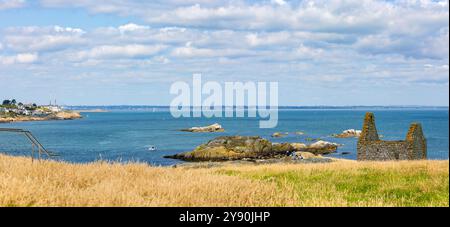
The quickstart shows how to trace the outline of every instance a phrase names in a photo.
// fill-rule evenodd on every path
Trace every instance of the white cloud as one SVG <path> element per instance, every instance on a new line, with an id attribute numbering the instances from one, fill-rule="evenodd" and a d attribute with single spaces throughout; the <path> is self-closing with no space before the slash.
<path id="1" fill-rule="evenodd" d="M 132 44 L 130 45 L 125 45 L 121 46 L 117 45 L 106 45 L 95 47 L 87 51 L 81 51 L 76 54 L 76 59 L 98 59 L 107 58 L 105 59 L 112 58 L 133 58 L 148 57 L 157 54 L 167 47 L 163 45 L 146 45 Z"/>
<path id="2" fill-rule="evenodd" d="M 35 53 L 26 53 L 22 54 L 19 54 L 15 56 L 17 63 L 26 63 L 24 64 L 36 62 L 38 58 L 38 55 Z"/>
<path id="3" fill-rule="evenodd" d="M 282 0 L 271 0 L 271 2 L 275 4 L 280 5 L 282 6 L 287 4 L 286 1 Z"/>
<path id="4" fill-rule="evenodd" d="M 448 59 L 449 53 L 449 32 L 448 27 L 440 29 L 436 32 L 423 37 L 415 35 L 397 35 L 386 33 L 374 35 L 363 36 L 358 39 L 354 46 L 358 50 L 370 54 L 398 54 L 409 57 L 420 58 L 429 58 Z"/>
<path id="5" fill-rule="evenodd" d="M 26 2 L 25 0 L 0 0 L 0 10 L 11 9 L 15 8 L 19 8 L 25 6 Z"/>
<path id="6" fill-rule="evenodd" d="M 219 53 L 214 50 L 210 49 L 205 49 L 192 47 L 188 45 L 185 47 L 181 47 L 177 48 L 172 51 L 172 56 L 181 57 L 215 57 L 219 55 Z"/>
<path id="7" fill-rule="evenodd" d="M 412 1 L 408 0 L 387 1 L 365 0 L 325 0 L 307 1 L 295 0 L 287 1 L 283 0 L 257 1 L 235 0 L 161 0 L 149 1 L 131 0 L 97 1 L 81 0 L 77 1 L 63 0 L 41 0 L 41 4 L 46 7 L 74 7 L 85 8 L 93 13 L 112 13 L 122 16 L 128 16 L 139 17 L 151 24 L 168 26 L 222 29 L 266 30 L 280 30 L 315 31 L 366 34 L 388 29 L 407 32 L 420 32 L 429 25 L 448 24 L 448 0 L 437 1 L 429 0 Z M 127 28 L 132 29 L 140 28 L 130 23 Z"/>
<path id="8" fill-rule="evenodd" d="M 108 84 L 118 86 L 149 83 L 163 77 L 166 82 L 180 79 L 183 75 L 189 76 L 190 72 L 201 72 L 219 81 L 232 79 L 277 81 L 292 85 L 295 89 L 282 91 L 288 93 L 303 92 L 299 88 L 300 84 L 314 92 L 303 93 L 306 101 L 309 93 L 319 94 L 314 87 L 333 86 L 338 90 L 361 89 L 365 86 L 396 86 L 401 89 L 410 86 L 430 85 L 448 91 L 449 18 L 448 1 L 414 0 L 377 1 L 373 0 L 317 0 L 313 1 L 293 0 L 156 0 L 150 1 L 132 0 L 96 1 L 43 0 L 29 5 L 40 7 L 55 7 L 64 12 L 72 7 L 87 11 L 89 15 L 108 13 L 114 22 L 126 20 L 130 22 L 119 26 L 96 27 L 89 20 L 79 20 L 81 28 L 61 26 L 35 26 L 0 28 L 0 60 L 2 76 L 9 76 L 19 82 L 14 84 L 24 84 L 23 77 L 14 75 L 31 74 L 25 82 L 43 85 L 38 78 L 43 75 L 57 80 L 62 86 L 69 87 L 76 86 L 62 81 L 74 81 L 80 75 L 88 75 L 75 84 L 84 89 L 87 84 Z M 0 9 L 10 8 L 23 1 L 0 1 Z M 93 86 L 92 91 L 101 90 L 101 86 Z M 23 66 L 37 62 L 32 68 Z M 40 24 L 29 20 L 29 24 Z M 100 91 L 107 93 L 114 89 Z M 336 92 L 335 88 L 326 90 Z M 60 20 L 63 25 L 67 20 Z"/>
<path id="9" fill-rule="evenodd" d="M 449 54 L 449 31 L 448 27 L 446 28 L 441 30 L 439 34 L 438 35 L 429 37 L 425 39 L 423 43 L 420 47 L 420 49 L 422 56 L 427 56 L 442 59 L 448 58 Z"/>
<path id="10" fill-rule="evenodd" d="M 154 62 L 165 64 L 166 64 L 170 63 L 170 59 L 166 58 L 168 57 L 162 56 L 157 56 L 152 59 Z"/>
<path id="11" fill-rule="evenodd" d="M 259 1 L 233 0 L 171 0 L 139 1 L 135 0 L 97 1 L 41 0 L 42 5 L 46 7 L 78 7 L 85 8 L 93 13 L 111 13 L 123 16 L 139 17 L 149 25 L 130 23 L 114 28 L 104 30 L 102 36 L 109 34 L 112 38 L 117 39 L 115 32 L 121 33 L 121 39 L 130 42 L 163 42 L 173 44 L 180 44 L 191 41 L 203 49 L 208 49 L 213 44 L 222 49 L 241 48 L 245 43 L 254 47 L 277 48 L 276 44 L 286 48 L 310 42 L 321 46 L 358 43 L 349 47 L 367 54 L 399 54 L 410 57 L 421 58 L 437 57 L 442 58 L 448 53 L 448 45 L 440 42 L 446 37 L 439 32 L 449 26 L 448 0 L 435 1 L 429 0 L 400 0 L 396 1 L 354 0 L 345 0 L 289 1 L 281 0 Z M 170 27 L 166 29 L 151 29 L 152 24 L 156 27 Z M 445 46 L 439 49 L 433 41 Z M 180 49 L 181 53 L 192 51 L 187 49 Z M 227 36 L 228 41 L 220 36 Z M 242 38 L 247 41 L 242 44 Z"/>
<path id="12" fill-rule="evenodd" d="M 246 39 L 250 46 L 274 45 L 280 44 L 283 45 L 283 44 L 290 43 L 291 34 L 288 32 L 276 32 L 274 33 L 264 34 L 262 35 L 254 33 L 253 33 L 246 35 Z"/>
<path id="13" fill-rule="evenodd" d="M 294 53 L 301 58 L 317 58 L 322 57 L 322 55 L 324 52 L 324 50 L 319 48 L 314 48 L 308 47 L 303 44 L 301 44 L 295 51 Z"/>
<path id="14" fill-rule="evenodd" d="M 21 52 L 26 51 L 50 51 L 82 44 L 87 41 L 82 37 L 86 32 L 81 29 L 68 27 L 52 26 L 54 27 L 21 27 L 7 28 L 3 33 L 3 41 L 8 49 Z"/>
<path id="15" fill-rule="evenodd" d="M 26 56 L 18 57 L 24 53 L 35 53 L 41 64 L 35 65 L 43 72 L 61 70 L 54 75 L 68 71 L 95 72 L 101 74 L 128 72 L 136 72 L 143 75 L 150 70 L 153 75 L 179 75 L 194 71 L 216 74 L 224 78 L 230 75 L 242 74 L 250 79 L 276 79 L 282 81 L 325 81 L 346 84 L 389 83 L 393 84 L 424 83 L 448 84 L 448 60 L 449 46 L 448 1 L 375 1 L 369 0 L 291 1 L 201 0 L 110 1 L 88 1 L 44 0 L 44 7 L 74 7 L 85 8 L 91 13 L 112 13 L 131 22 L 118 26 L 95 27 L 89 26 L 84 30 L 79 28 L 60 26 L 43 27 L 31 26 L 0 29 L 0 49 L 2 45 L 2 69 L 16 64 L 27 62 Z M 140 24 L 132 20 L 140 17 Z M 29 55 L 28 63 L 34 61 Z M 127 77 L 131 82 L 136 78 Z M 428 68 L 423 65 L 433 65 Z"/>
<path id="16" fill-rule="evenodd" d="M 65 32 L 70 33 L 79 34 L 83 34 L 86 32 L 84 31 L 83 30 L 79 28 L 65 27 L 58 26 L 54 26 L 53 29 L 56 31 L 54 32 L 63 33 Z"/>
<path id="17" fill-rule="evenodd" d="M 35 63 L 38 59 L 38 54 L 34 53 L 21 53 L 16 55 L 10 56 L 1 56 L 0 54 L 0 63 L 4 65 L 23 64 L 28 64 Z"/>
<path id="18" fill-rule="evenodd" d="M 118 27 L 118 29 L 121 33 L 137 31 L 142 30 L 148 30 L 149 28 L 148 26 L 144 26 L 135 24 L 134 23 L 130 23 Z"/>
<path id="19" fill-rule="evenodd" d="M 224 49 L 210 48 L 200 48 L 192 46 L 192 42 L 188 42 L 184 47 L 178 47 L 174 49 L 171 53 L 171 55 L 175 57 L 192 58 L 205 58 L 228 57 L 241 57 L 255 55 L 252 51 L 244 49 L 238 49 L 228 48 Z"/>

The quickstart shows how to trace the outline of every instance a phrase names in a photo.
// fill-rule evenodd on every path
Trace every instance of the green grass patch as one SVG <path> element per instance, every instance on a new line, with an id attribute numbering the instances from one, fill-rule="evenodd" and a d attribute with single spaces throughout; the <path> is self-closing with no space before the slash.
<path id="1" fill-rule="evenodd" d="M 292 190 L 295 197 L 298 198 L 299 206 L 402 206 L 449 206 L 449 173 L 441 171 L 434 172 L 430 171 L 423 167 L 403 169 L 404 168 L 381 168 L 378 166 L 374 168 L 367 167 L 352 169 L 339 168 L 334 170 L 332 169 L 313 169 L 302 168 L 286 171 L 272 171 L 268 170 L 260 171 L 233 171 L 229 170 L 220 172 L 223 174 L 242 177 L 267 182 L 272 182 L 276 184 L 280 190 Z"/>

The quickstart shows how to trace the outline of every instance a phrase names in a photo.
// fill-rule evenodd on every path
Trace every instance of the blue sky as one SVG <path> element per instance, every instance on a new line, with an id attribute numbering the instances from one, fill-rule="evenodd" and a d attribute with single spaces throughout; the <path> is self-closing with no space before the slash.
<path id="1" fill-rule="evenodd" d="M 173 98 L 168 91 L 174 81 L 190 81 L 193 73 L 201 73 L 205 81 L 279 81 L 279 99 L 281 105 L 449 105 L 449 1 L 413 0 L 389 1 L 354 0 L 307 1 L 271 0 L 260 1 L 230 0 L 162 0 L 151 1 L 129 0 L 92 1 L 86 0 L 0 0 L 0 99 L 13 98 L 27 102 L 47 103 L 56 98 L 59 103 L 70 105 L 168 105 Z"/>

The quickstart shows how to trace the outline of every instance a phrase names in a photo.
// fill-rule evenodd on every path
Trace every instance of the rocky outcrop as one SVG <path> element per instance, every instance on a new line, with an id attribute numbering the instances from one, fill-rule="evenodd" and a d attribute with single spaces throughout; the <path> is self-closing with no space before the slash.
<path id="1" fill-rule="evenodd" d="M 275 157 L 281 153 L 285 153 L 285 151 L 274 151 L 271 142 L 260 137 L 254 136 L 223 136 L 214 139 L 206 143 L 199 146 L 194 151 L 177 154 L 172 156 L 167 156 L 164 158 L 171 158 L 189 161 L 225 161 L 234 160 L 257 159 L 261 159 Z"/>
<path id="2" fill-rule="evenodd" d="M 272 134 L 272 137 L 275 138 L 279 138 L 287 136 L 289 133 L 286 133 L 276 132 Z"/>
<path id="3" fill-rule="evenodd" d="M 187 161 L 219 161 L 242 160 L 253 160 L 275 158 L 284 158 L 289 156 L 293 152 L 307 152 L 315 155 L 319 155 L 332 153 L 337 150 L 338 144 L 322 141 L 317 142 L 309 145 L 298 143 L 272 143 L 268 140 L 257 136 L 221 136 L 199 146 L 191 152 L 186 152 L 170 156 L 166 156 L 165 158 L 181 159 Z"/>
<path id="4" fill-rule="evenodd" d="M 207 126 L 201 127 L 194 127 L 186 129 L 181 129 L 181 131 L 190 132 L 223 132 L 225 131 L 220 124 L 216 123 L 215 124 Z"/>
<path id="5" fill-rule="evenodd" d="M 289 143 L 272 143 L 272 151 L 279 154 L 289 152 L 294 150 L 293 146 Z"/>
<path id="6" fill-rule="evenodd" d="M 42 121 L 46 119 L 40 117 L 36 117 L 22 116 L 18 116 L 16 117 L 0 117 L 0 123 L 6 123 L 17 122 L 34 121 Z"/>
<path id="7" fill-rule="evenodd" d="M 299 151 L 312 153 L 316 155 L 324 155 L 336 152 L 338 148 L 340 145 L 338 144 L 325 141 L 318 141 L 316 142 L 308 145 L 301 143 L 290 143 L 291 147 L 292 145 L 293 151 Z"/>
<path id="8" fill-rule="evenodd" d="M 71 120 L 78 119 L 82 118 L 81 114 L 77 112 L 71 111 L 60 111 L 62 112 L 53 113 L 47 116 L 40 117 L 34 116 L 24 116 L 20 115 L 12 117 L 0 117 L 0 123 L 22 122 L 33 121 L 38 121 L 59 120 Z"/>
<path id="9" fill-rule="evenodd" d="M 351 137 L 359 138 L 361 134 L 362 131 L 361 130 L 349 129 L 348 130 L 344 130 L 342 133 L 333 135 L 336 138 L 353 138 Z"/>
<path id="10" fill-rule="evenodd" d="M 292 143 L 290 144 L 295 152 L 296 151 L 306 150 L 308 146 L 306 144 L 302 143 Z"/>
<path id="11" fill-rule="evenodd" d="M 49 120 L 70 120 L 79 119 L 81 118 L 81 114 L 79 112 L 69 111 L 62 111 L 53 114 L 48 117 Z"/>
<path id="12" fill-rule="evenodd" d="M 313 153 L 314 154 L 328 154 L 336 152 L 337 148 L 341 145 L 338 144 L 325 141 L 318 141 L 310 145 L 308 145 L 307 149 L 304 150 L 304 151 Z"/>

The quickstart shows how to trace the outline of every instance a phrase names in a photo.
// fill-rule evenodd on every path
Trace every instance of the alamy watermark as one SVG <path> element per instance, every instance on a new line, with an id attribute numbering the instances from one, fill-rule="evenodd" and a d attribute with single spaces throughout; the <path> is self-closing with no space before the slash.
<path id="1" fill-rule="evenodd" d="M 177 118 L 184 117 L 205 117 L 209 118 L 218 117 L 226 117 L 230 118 L 235 117 L 241 118 L 246 117 L 260 117 L 259 128 L 275 128 L 278 123 L 278 82 L 225 82 L 224 85 L 214 81 L 208 81 L 203 84 L 201 74 L 193 74 L 192 86 L 186 82 L 180 81 L 173 83 L 170 89 L 170 94 L 177 95 L 172 101 L 170 105 L 170 111 L 173 117 Z"/>

